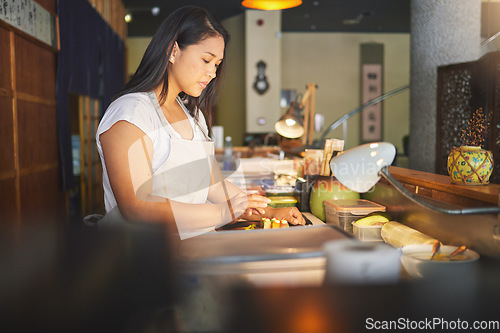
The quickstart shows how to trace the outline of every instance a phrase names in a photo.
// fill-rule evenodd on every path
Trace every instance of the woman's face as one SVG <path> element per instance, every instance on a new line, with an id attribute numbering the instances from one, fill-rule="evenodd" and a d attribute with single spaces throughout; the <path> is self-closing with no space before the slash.
<path id="1" fill-rule="evenodd" d="M 213 78 L 215 78 L 217 69 L 223 59 L 224 51 L 224 39 L 220 36 L 215 37 L 209 37 L 196 44 L 190 45 L 181 50 L 176 43 L 170 61 L 171 64 L 169 74 L 169 92 L 172 87 L 174 91 L 182 91 L 187 94 L 194 97 L 198 97 Z"/>

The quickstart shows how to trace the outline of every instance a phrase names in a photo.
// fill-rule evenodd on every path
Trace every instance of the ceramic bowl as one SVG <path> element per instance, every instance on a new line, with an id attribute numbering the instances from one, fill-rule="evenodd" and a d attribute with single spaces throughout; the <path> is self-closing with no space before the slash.
<path id="1" fill-rule="evenodd" d="M 450 260 L 446 260 L 446 256 L 450 254 L 458 248 L 455 246 L 442 245 L 436 255 L 434 260 L 430 260 L 432 253 L 433 244 L 423 244 L 421 245 L 409 245 L 402 248 L 401 262 L 403 267 L 410 276 L 417 279 L 428 278 L 459 278 L 465 274 L 471 273 L 471 271 L 475 269 L 474 265 L 479 258 L 479 254 L 469 249 Z"/>

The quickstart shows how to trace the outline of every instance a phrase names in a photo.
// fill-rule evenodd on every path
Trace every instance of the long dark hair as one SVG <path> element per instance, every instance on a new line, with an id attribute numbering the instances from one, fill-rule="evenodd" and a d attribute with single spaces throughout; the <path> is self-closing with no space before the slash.
<path id="1" fill-rule="evenodd" d="M 181 50 L 190 45 L 196 44 L 207 38 L 219 36 L 223 37 L 225 46 L 228 44 L 229 35 L 219 20 L 205 9 L 197 6 L 185 6 L 174 11 L 162 22 L 152 38 L 134 75 L 117 97 L 128 93 L 152 91 L 163 82 L 162 90 L 160 94 L 160 105 L 166 100 L 168 85 L 168 72 L 169 60 L 176 41 Z M 210 133 L 212 123 L 216 92 L 222 83 L 225 72 L 225 61 L 222 61 L 216 72 L 216 77 L 208 84 L 199 97 L 195 97 L 187 95 L 181 96 L 185 102 L 187 108 L 193 117 L 198 118 L 198 111 L 201 110 L 206 118 Z"/>

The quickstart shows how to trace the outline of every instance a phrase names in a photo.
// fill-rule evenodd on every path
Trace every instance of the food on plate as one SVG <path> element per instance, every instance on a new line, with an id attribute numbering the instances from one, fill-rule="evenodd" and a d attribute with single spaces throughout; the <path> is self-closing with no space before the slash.
<path id="1" fill-rule="evenodd" d="M 355 224 L 359 226 L 376 226 L 383 225 L 388 222 L 390 221 L 390 217 L 387 213 L 379 212 L 373 212 L 362 218 L 356 221 Z"/>
<path id="2" fill-rule="evenodd" d="M 256 228 L 255 224 L 251 224 L 249 225 L 243 229 L 247 230 L 251 230 Z"/>
<path id="3" fill-rule="evenodd" d="M 289 224 L 287 220 L 283 218 L 281 220 L 274 218 L 271 219 L 264 217 L 261 219 L 260 226 L 264 229 L 268 229 L 285 228 L 289 227 Z"/>
<path id="4" fill-rule="evenodd" d="M 271 220 L 269 218 L 265 218 L 265 217 L 261 219 L 261 227 L 264 229 L 271 229 L 272 225 Z"/>

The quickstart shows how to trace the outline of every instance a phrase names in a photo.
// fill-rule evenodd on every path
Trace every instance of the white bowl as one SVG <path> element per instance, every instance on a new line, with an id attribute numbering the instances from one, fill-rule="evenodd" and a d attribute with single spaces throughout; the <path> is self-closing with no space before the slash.
<path id="1" fill-rule="evenodd" d="M 439 260 L 440 257 L 449 255 L 458 248 L 455 246 L 442 245 L 436 255 L 436 259 L 430 260 L 433 244 L 422 244 L 420 245 L 409 245 L 402 248 L 401 262 L 403 267 L 410 276 L 414 278 L 446 278 L 459 277 L 471 272 L 474 268 L 474 264 L 479 258 L 479 254 L 474 251 L 468 249 L 461 254 L 456 256 L 454 260 L 450 261 L 445 261 Z"/>

